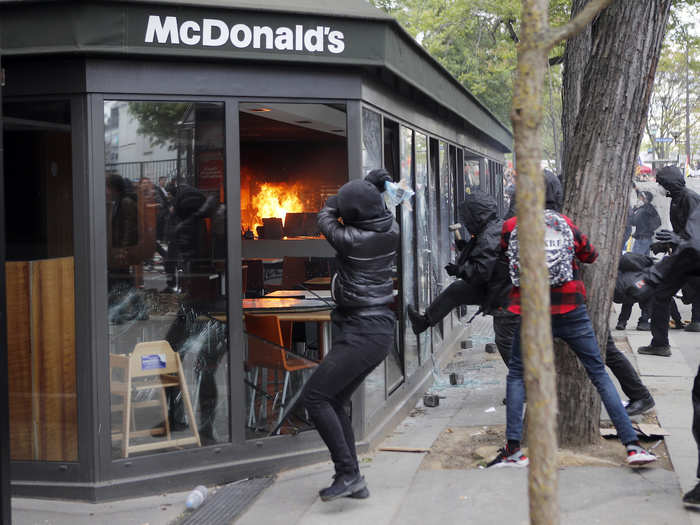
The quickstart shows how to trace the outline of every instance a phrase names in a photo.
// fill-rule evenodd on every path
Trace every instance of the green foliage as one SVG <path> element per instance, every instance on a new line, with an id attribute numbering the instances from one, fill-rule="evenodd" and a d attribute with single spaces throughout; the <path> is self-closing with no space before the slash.
<path id="1" fill-rule="evenodd" d="M 177 130 L 190 104 L 184 103 L 142 102 L 129 102 L 128 108 L 131 115 L 138 120 L 139 124 L 138 129 L 139 134 L 150 137 L 151 142 L 151 146 L 166 146 L 173 150 L 175 141 L 177 134 Z"/>
<path id="2" fill-rule="evenodd" d="M 696 157 L 700 149 L 698 138 L 700 131 L 700 37 L 694 23 L 700 16 L 700 2 L 689 0 L 676 2 L 672 8 L 661 56 L 659 61 L 645 129 L 646 135 L 643 145 L 643 150 L 653 147 L 657 158 L 668 158 L 675 157 L 677 149 L 680 157 L 684 156 L 683 147 L 678 147 L 685 141 L 686 119 L 686 82 L 687 80 L 689 124 L 691 143 L 690 154 Z M 674 131 L 679 138 L 674 144 L 654 142 L 653 137 L 672 137 Z"/>
<path id="3" fill-rule="evenodd" d="M 510 127 L 510 117 L 513 81 L 517 55 L 516 44 L 520 28 L 518 19 L 521 9 L 521 0 L 371 0 L 374 4 L 394 16 L 411 35 L 457 79 L 505 124 Z M 556 26 L 568 21 L 570 10 L 570 0 L 551 0 L 549 8 L 550 24 Z M 563 54 L 563 45 L 552 50 L 552 57 Z"/>

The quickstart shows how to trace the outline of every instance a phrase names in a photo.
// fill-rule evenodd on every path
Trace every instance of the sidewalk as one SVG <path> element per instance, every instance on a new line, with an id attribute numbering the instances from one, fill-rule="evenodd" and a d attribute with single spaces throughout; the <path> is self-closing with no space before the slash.
<path id="1" fill-rule="evenodd" d="M 343 499 L 323 504 L 316 492 L 330 482 L 333 469 L 330 462 L 284 472 L 235 523 L 239 525 L 281 524 L 327 525 L 364 524 L 387 525 L 465 523 L 491 524 L 526 523 L 528 514 L 527 471 L 518 469 L 427 469 L 424 462 L 426 454 L 377 451 L 362 458 L 361 467 L 372 495 L 368 500 Z M 655 396 L 660 423 L 671 433 L 666 442 L 676 472 L 656 467 L 632 470 L 623 465 L 624 449 L 620 446 L 619 466 L 591 466 L 562 468 L 559 472 L 559 500 L 563 524 L 655 524 L 700 525 L 700 515 L 685 510 L 681 502 L 682 492 L 694 487 L 697 453 L 690 429 L 690 388 L 700 356 L 697 334 L 671 331 L 673 350 L 671 358 L 636 355 L 636 347 L 648 343 L 649 332 L 614 332 L 617 337 L 627 335 L 635 353 L 627 355 L 633 363 L 638 363 L 643 379 Z M 465 386 L 436 388 L 444 396 L 439 407 L 422 409 L 422 402 L 382 445 L 429 449 L 441 433 L 448 429 L 455 431 L 463 427 L 490 427 L 505 424 L 504 396 L 506 368 L 496 354 L 484 354 L 483 344 L 490 338 L 481 322 L 475 338 L 480 344 L 456 357 L 465 371 Z"/>
<path id="2" fill-rule="evenodd" d="M 236 525 L 419 525 L 463 523 L 487 524 L 528 523 L 527 469 L 481 469 L 462 467 L 455 457 L 455 465 L 436 466 L 436 441 L 447 436 L 470 436 L 505 425 L 504 397 L 506 368 L 498 354 L 485 354 L 483 344 L 492 340 L 490 318 L 477 317 L 472 324 L 474 348 L 456 352 L 451 364 L 437 375 L 433 391 L 445 397 L 436 408 L 425 408 L 421 401 L 412 412 L 381 445 L 433 449 L 434 454 L 376 451 L 361 457 L 361 468 L 372 494 L 368 500 L 343 499 L 324 504 L 318 497 L 318 490 L 332 481 L 330 461 L 280 473 L 275 482 L 235 521 Z M 671 331 L 672 356 L 668 358 L 636 355 L 636 347 L 649 343 L 649 332 L 613 332 L 617 338 L 626 336 L 635 353 L 626 355 L 639 369 L 643 379 L 654 395 L 659 422 L 671 434 L 665 441 L 675 472 L 656 467 L 634 470 L 624 467 L 624 449 L 620 445 L 613 462 L 603 466 L 566 467 L 559 470 L 559 500 L 563 524 L 591 524 L 634 525 L 647 524 L 700 525 L 700 513 L 687 512 L 681 504 L 681 494 L 694 486 L 697 452 L 690 428 L 692 415 L 689 390 L 700 360 L 700 336 L 682 331 Z M 13 524 L 85 525 L 96 523 L 147 525 L 169 525 L 184 509 L 185 492 L 102 504 L 48 501 L 13 498 Z M 465 385 L 451 386 L 446 382 L 451 369 L 464 374 Z M 689 318 L 689 308 L 678 304 L 684 318 Z"/>

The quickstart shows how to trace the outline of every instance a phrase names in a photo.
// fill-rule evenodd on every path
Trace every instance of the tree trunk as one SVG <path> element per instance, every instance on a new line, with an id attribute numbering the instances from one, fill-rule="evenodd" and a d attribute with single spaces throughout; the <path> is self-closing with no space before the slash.
<path id="1" fill-rule="evenodd" d="M 512 119 L 518 172 L 516 201 L 521 272 L 521 308 L 522 312 L 521 335 L 525 382 L 528 399 L 528 448 L 530 457 L 529 484 L 530 520 L 533 524 L 557 524 L 559 520 L 557 501 L 556 428 L 556 392 L 551 334 L 549 285 L 544 250 L 544 225 L 542 211 L 544 207 L 544 183 L 540 166 L 542 151 L 541 125 L 544 114 L 542 103 L 547 60 L 547 49 L 543 44 L 541 36 L 548 30 L 547 0 L 523 0 L 521 38 L 518 48 L 518 65 L 514 89 Z"/>
<path id="2" fill-rule="evenodd" d="M 565 190 L 564 211 L 590 239 L 600 254 L 596 264 L 584 266 L 583 278 L 587 291 L 587 305 L 599 343 L 605 343 L 608 334 L 611 303 L 627 212 L 633 174 L 669 11 L 671 0 L 617 0 L 596 19 L 590 32 L 590 46 L 586 37 L 569 40 L 565 57 L 564 86 L 581 94 L 578 104 L 574 95 L 566 94 L 564 98 Z M 575 445 L 598 440 L 599 398 L 571 352 L 557 347 L 557 369 L 559 376 L 559 437 L 562 444 Z M 580 59 L 588 55 L 583 75 L 580 75 Z M 578 8 L 588 2 L 575 0 Z M 601 351 L 604 356 L 605 345 L 601 344 Z"/>

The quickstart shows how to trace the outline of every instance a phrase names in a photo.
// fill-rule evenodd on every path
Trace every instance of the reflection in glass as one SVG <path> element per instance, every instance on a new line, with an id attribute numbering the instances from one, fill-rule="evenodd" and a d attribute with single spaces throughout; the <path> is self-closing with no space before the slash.
<path id="1" fill-rule="evenodd" d="M 463 165 L 464 169 L 465 191 L 469 191 L 467 189 L 480 189 L 480 160 L 477 158 L 468 158 L 466 151 Z"/>
<path id="2" fill-rule="evenodd" d="M 402 266 L 401 264 L 402 282 L 402 301 L 404 325 L 403 330 L 404 354 L 404 368 L 406 377 L 410 377 L 419 367 L 418 346 L 418 341 L 412 329 L 406 313 L 406 305 L 416 305 L 415 260 L 414 244 L 415 240 L 414 229 L 414 212 L 409 206 L 401 205 L 400 211 Z M 400 179 L 405 180 L 409 187 L 414 188 L 413 171 L 413 130 L 404 126 L 400 126 Z"/>
<path id="3" fill-rule="evenodd" d="M 385 118 L 383 122 L 384 146 L 384 166 L 394 178 L 395 180 L 399 178 L 401 171 L 400 142 L 399 130 L 400 126 L 397 122 Z M 387 394 L 390 395 L 404 382 L 404 369 L 403 340 L 397 321 L 397 331 L 395 335 L 395 342 L 393 350 L 384 362 L 386 367 Z M 397 278 L 400 271 L 401 260 L 397 257 L 394 274 Z M 400 312 L 397 312 L 397 319 L 400 319 Z"/>
<path id="4" fill-rule="evenodd" d="M 373 169 L 382 167 L 382 149 L 381 116 L 377 113 L 366 108 L 362 109 L 362 142 L 363 176 Z M 370 373 L 364 382 L 365 394 L 365 404 L 367 417 L 370 418 L 374 412 L 382 406 L 385 399 L 386 382 L 385 361 Z"/>
<path id="5" fill-rule="evenodd" d="M 226 335 L 226 257 L 224 107 L 219 103 L 136 102 L 106 101 L 104 105 L 108 307 L 111 392 L 112 454 L 114 458 L 192 446 L 201 446 L 229 440 L 228 403 L 228 343 Z"/>
<path id="6" fill-rule="evenodd" d="M 382 168 L 382 149 L 381 126 L 381 116 L 377 113 L 366 108 L 362 108 L 362 142 L 363 176 L 373 169 Z"/>
<path id="7" fill-rule="evenodd" d="M 75 307 L 73 225 L 73 190 L 70 103 L 66 101 L 32 101 L 28 102 L 6 102 L 3 107 L 4 141 L 5 194 L 4 209 L 6 220 L 6 264 L 7 347 L 9 388 L 10 452 L 12 461 L 78 461 L 78 430 L 76 396 Z"/>
<path id="8" fill-rule="evenodd" d="M 426 136 L 415 132 L 415 213 L 416 235 L 416 268 L 418 301 L 417 306 L 420 312 L 424 312 L 430 302 L 430 261 L 428 255 L 430 251 L 430 227 L 428 207 L 429 200 L 428 185 L 428 149 Z M 426 330 L 419 336 L 420 364 L 425 363 L 432 352 L 430 340 L 431 330 Z"/>
<path id="9" fill-rule="evenodd" d="M 429 199 L 428 209 L 430 225 L 431 242 L 429 256 L 430 302 L 438 296 L 442 289 L 441 282 L 443 270 L 443 266 L 440 265 L 439 247 L 439 209 L 440 205 L 438 189 L 440 164 L 439 147 L 437 139 L 430 139 L 429 144 L 429 160 L 428 193 Z M 437 351 L 442 343 L 442 328 L 443 326 L 442 321 L 431 329 L 431 335 L 433 352 Z"/>

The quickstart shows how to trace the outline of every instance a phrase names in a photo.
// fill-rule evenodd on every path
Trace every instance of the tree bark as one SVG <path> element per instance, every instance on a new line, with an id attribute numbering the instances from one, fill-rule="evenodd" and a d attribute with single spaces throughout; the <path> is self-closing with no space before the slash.
<path id="1" fill-rule="evenodd" d="M 567 46 L 564 79 L 564 170 L 566 181 L 564 211 L 590 239 L 600 254 L 597 263 L 583 267 L 583 278 L 587 291 L 587 305 L 599 343 L 605 343 L 608 334 L 610 309 L 625 223 L 634 167 L 638 152 L 671 1 L 667 0 L 618 0 L 598 16 L 590 35 L 590 42 L 584 37 L 570 40 Z M 556 363 L 559 380 L 558 395 L 560 408 L 559 436 L 561 444 L 572 445 L 595 442 L 599 437 L 600 400 L 573 354 L 558 347 Z M 574 0 L 575 7 L 580 8 L 586 1 Z M 587 56 L 585 67 L 581 76 L 581 62 Z M 601 351 L 604 357 L 605 345 L 601 344 Z"/>
<path id="2" fill-rule="evenodd" d="M 541 125 L 544 113 L 542 105 L 547 58 L 546 49 L 542 45 L 542 36 L 548 28 L 547 0 L 523 0 L 522 5 L 521 39 L 518 48 L 517 76 L 514 85 L 512 118 L 518 175 L 517 180 L 517 201 L 518 233 L 520 248 L 522 314 L 521 337 L 528 406 L 527 439 L 530 458 L 529 485 L 530 523 L 535 524 L 555 524 L 559 522 L 557 501 L 556 428 L 556 397 L 550 316 L 549 284 L 544 251 L 544 225 L 541 211 L 544 207 L 544 182 L 541 175 L 540 162 L 542 155 Z"/>
<path id="3" fill-rule="evenodd" d="M 530 523 L 540 525 L 556 525 L 559 521 L 557 501 L 556 422 L 557 405 L 551 325 L 549 276 L 546 266 L 544 247 L 544 182 L 540 166 L 542 155 L 541 125 L 544 117 L 543 100 L 544 81 L 548 60 L 548 52 L 560 39 L 569 37 L 584 27 L 596 12 L 612 0 L 595 0 L 576 17 L 563 27 L 551 29 L 548 24 L 548 0 L 522 0 L 521 37 L 518 47 L 518 61 L 511 117 L 513 123 L 515 150 L 518 171 L 516 204 L 520 247 L 522 324 L 521 335 L 525 382 L 528 399 L 528 446 L 530 458 L 529 489 Z"/>

